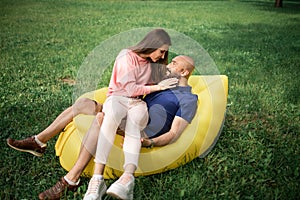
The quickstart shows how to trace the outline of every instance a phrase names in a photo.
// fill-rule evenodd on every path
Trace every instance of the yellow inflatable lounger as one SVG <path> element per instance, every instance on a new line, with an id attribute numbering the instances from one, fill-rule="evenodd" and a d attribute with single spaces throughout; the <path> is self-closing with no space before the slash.
<path id="1" fill-rule="evenodd" d="M 223 75 L 202 76 L 194 75 L 189 78 L 189 83 L 192 87 L 192 92 L 198 95 L 198 106 L 196 114 L 193 120 L 184 131 L 178 140 L 174 143 L 161 147 L 155 147 L 152 149 L 142 148 L 140 156 L 138 169 L 136 171 L 135 176 L 148 175 L 164 172 L 176 168 L 189 162 L 197 157 L 203 157 L 207 155 L 216 143 L 221 132 L 224 122 L 227 102 L 228 88 L 228 77 Z M 69 171 L 77 160 L 83 139 L 95 116 L 81 115 L 77 115 L 72 122 L 68 124 L 60 135 L 55 145 L 56 155 L 59 157 L 62 167 Z M 113 179 L 118 177 L 122 174 L 124 159 L 123 151 L 121 147 L 122 137 L 117 135 L 113 146 L 110 153 L 104 174 L 104 178 L 109 179 Z M 83 95 L 80 98 L 84 97 L 93 99 L 99 102 L 104 103 L 106 96 L 107 88 L 103 88 Z M 87 177 L 93 174 L 94 163 L 92 158 L 84 172 Z"/>

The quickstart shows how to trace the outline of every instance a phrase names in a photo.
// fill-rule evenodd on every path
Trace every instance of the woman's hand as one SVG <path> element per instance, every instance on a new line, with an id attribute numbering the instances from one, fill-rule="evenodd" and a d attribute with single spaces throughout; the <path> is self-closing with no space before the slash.
<path id="1" fill-rule="evenodd" d="M 160 82 L 156 85 L 154 85 L 150 86 L 151 93 L 152 92 L 153 92 L 165 90 L 171 88 L 173 88 L 177 86 L 179 80 L 176 78 L 169 78 L 167 79 L 166 79 Z"/>
<path id="2" fill-rule="evenodd" d="M 167 89 L 176 87 L 178 83 L 178 79 L 176 78 L 170 78 L 166 79 L 158 83 L 158 86 L 160 86 L 160 90 L 165 90 Z"/>

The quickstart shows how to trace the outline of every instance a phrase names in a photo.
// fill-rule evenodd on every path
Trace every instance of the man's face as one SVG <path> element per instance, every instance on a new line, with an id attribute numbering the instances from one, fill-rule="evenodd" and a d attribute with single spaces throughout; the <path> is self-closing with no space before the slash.
<path id="1" fill-rule="evenodd" d="M 182 66 L 184 66 L 184 64 L 182 60 L 183 59 L 179 57 L 175 57 L 167 66 L 167 75 L 170 76 L 168 75 L 173 75 L 173 76 L 175 75 L 180 77 L 181 76 L 181 72 L 182 72 L 186 69 Z"/>

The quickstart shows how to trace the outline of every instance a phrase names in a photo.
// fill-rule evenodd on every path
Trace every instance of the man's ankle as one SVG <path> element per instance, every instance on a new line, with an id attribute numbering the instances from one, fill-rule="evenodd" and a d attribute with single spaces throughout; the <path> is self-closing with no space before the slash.
<path id="1" fill-rule="evenodd" d="M 63 177 L 66 182 L 70 185 L 74 186 L 79 185 L 80 181 L 80 179 L 79 179 L 76 181 L 75 182 L 67 177 L 68 176 L 65 176 Z"/>
<path id="2" fill-rule="evenodd" d="M 47 144 L 40 141 L 36 135 L 34 137 L 36 143 L 41 147 L 46 147 L 47 145 Z"/>

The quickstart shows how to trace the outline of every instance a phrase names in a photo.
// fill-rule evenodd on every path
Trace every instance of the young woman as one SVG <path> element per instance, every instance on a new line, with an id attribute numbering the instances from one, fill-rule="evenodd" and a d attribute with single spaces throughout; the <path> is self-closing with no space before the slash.
<path id="1" fill-rule="evenodd" d="M 163 76 L 168 60 L 168 51 L 171 41 L 167 32 L 162 29 L 155 29 L 147 34 L 144 39 L 134 46 L 127 49 L 122 50 L 116 58 L 110 82 L 106 100 L 103 106 L 104 117 L 98 138 L 97 149 L 95 157 L 95 165 L 94 174 L 89 183 L 89 186 L 84 198 L 85 200 L 92 199 L 101 199 L 102 195 L 106 192 L 106 186 L 103 179 L 103 174 L 107 159 L 115 139 L 116 131 L 119 126 L 124 127 L 125 133 L 123 148 L 125 160 L 124 166 L 124 173 L 107 191 L 107 193 L 118 198 L 125 199 L 133 199 L 134 177 L 133 175 L 137 167 L 141 144 L 141 136 L 140 131 L 146 127 L 148 120 L 147 104 L 139 97 L 149 93 L 175 87 L 178 81 L 176 78 L 165 80 L 156 85 L 148 85 L 158 80 Z"/>

